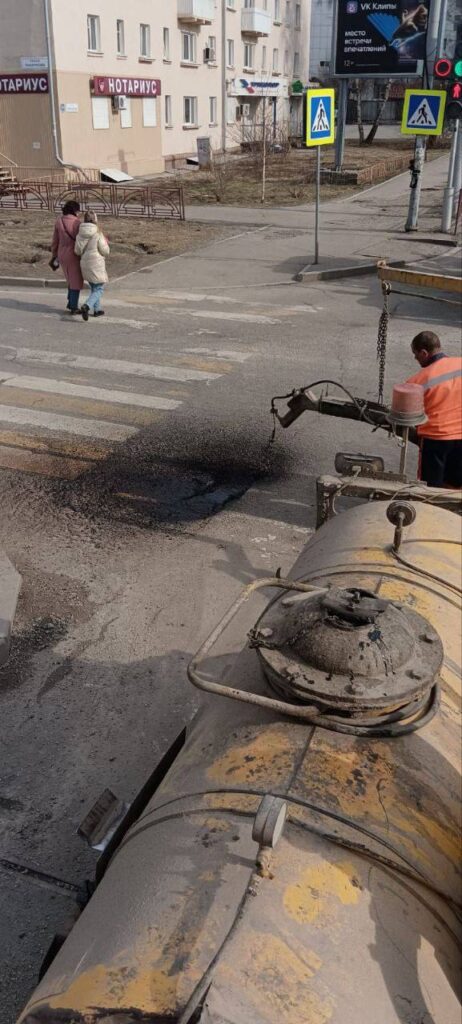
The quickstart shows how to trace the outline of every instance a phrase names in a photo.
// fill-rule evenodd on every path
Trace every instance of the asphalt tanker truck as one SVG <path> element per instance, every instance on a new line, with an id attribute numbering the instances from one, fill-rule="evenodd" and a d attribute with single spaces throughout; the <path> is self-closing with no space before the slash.
<path id="1" fill-rule="evenodd" d="M 21 1024 L 347 1024 L 460 1024 L 460 664 L 460 518 L 426 501 L 406 502 L 398 499 L 355 506 L 323 524 L 305 547 L 288 578 L 266 578 L 248 586 L 189 665 L 189 678 L 204 694 L 199 712 L 166 755 L 101 849 L 94 891 L 66 938 L 55 943 L 47 968 L 20 1018 Z M 95 811 L 89 828 L 102 836 L 108 804 Z"/>

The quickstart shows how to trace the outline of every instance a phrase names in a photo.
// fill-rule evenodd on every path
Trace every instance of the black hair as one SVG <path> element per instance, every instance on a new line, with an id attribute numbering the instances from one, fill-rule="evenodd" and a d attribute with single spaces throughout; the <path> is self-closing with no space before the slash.
<path id="1" fill-rule="evenodd" d="M 433 331 L 422 331 L 413 338 L 411 345 L 413 352 L 418 352 L 425 350 L 430 353 L 433 353 L 437 351 L 441 348 L 441 343 L 439 338 Z"/>
<path id="2" fill-rule="evenodd" d="M 77 215 L 80 210 L 80 202 L 73 200 L 68 200 L 62 208 L 63 215 Z"/>

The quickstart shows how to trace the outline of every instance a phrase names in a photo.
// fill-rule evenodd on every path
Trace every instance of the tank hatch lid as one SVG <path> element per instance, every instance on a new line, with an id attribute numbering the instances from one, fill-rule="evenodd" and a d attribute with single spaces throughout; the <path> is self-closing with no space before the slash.
<path id="1" fill-rule="evenodd" d="M 397 708 L 416 700 L 428 691 L 439 671 L 443 658 L 443 647 L 439 636 L 426 619 L 409 607 L 379 598 L 373 593 L 358 588 L 332 589 L 312 595 L 299 594 L 279 599 L 264 612 L 250 636 L 251 644 L 257 648 L 265 676 L 274 690 L 295 702 L 312 704 L 353 714 Z"/>

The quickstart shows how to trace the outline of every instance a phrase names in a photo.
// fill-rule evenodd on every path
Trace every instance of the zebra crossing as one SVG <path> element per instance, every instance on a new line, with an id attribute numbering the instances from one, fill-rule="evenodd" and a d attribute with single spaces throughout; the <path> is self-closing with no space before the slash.
<path id="1" fill-rule="evenodd" d="M 80 323 L 50 309 L 49 299 L 42 296 L 38 299 L 40 327 L 34 339 L 32 322 L 20 298 L 12 300 L 19 313 L 0 341 L 0 470 L 10 469 L 60 478 L 75 478 L 162 417 L 174 414 L 186 403 L 195 401 L 198 388 L 212 386 L 256 355 L 256 348 L 247 340 L 230 339 L 233 327 L 255 331 L 279 328 L 284 317 L 317 312 L 316 306 L 290 306 L 274 309 L 274 304 L 255 299 L 243 302 L 228 296 L 202 294 L 189 297 L 193 304 L 178 304 L 183 293 L 160 291 L 156 293 L 108 296 L 108 317 L 100 321 L 92 333 Z M 188 325 L 175 330 L 174 342 L 162 333 L 182 322 Z M 142 309 L 147 319 L 133 319 L 133 309 Z M 152 308 L 159 320 L 149 319 Z M 203 326 L 206 320 L 212 321 L 209 330 Z M 205 303 L 213 308 L 197 308 Z"/>

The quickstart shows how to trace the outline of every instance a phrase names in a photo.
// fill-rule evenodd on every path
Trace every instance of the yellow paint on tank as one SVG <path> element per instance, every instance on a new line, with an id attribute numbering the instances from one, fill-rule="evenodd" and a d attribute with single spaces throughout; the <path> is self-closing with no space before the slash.
<path id="1" fill-rule="evenodd" d="M 232 785 L 258 787 L 262 784 L 269 786 L 279 786 L 289 779 L 293 771 L 298 751 L 298 745 L 293 739 L 286 724 L 277 723 L 264 730 L 258 729 L 250 730 L 248 740 L 229 747 L 222 756 L 215 760 L 207 770 L 207 777 L 215 783 L 222 783 L 228 787 Z"/>
<path id="2" fill-rule="evenodd" d="M 101 964 L 77 977 L 66 990 L 49 998 L 48 1005 L 54 1009 L 71 1010 L 82 1013 L 89 1012 L 92 1007 L 105 1006 L 121 1010 L 131 1006 L 141 1010 L 159 1013 L 169 1013 L 176 1004 L 176 994 L 177 978 L 168 976 L 167 972 L 159 969 L 136 966 L 132 955 L 127 955 L 127 965 L 118 968 Z"/>
<path id="3" fill-rule="evenodd" d="M 326 861 L 304 870 L 298 882 L 287 887 L 283 899 L 284 907 L 288 915 L 300 923 L 306 923 L 322 925 L 335 916 L 336 904 L 353 905 L 358 902 L 360 895 L 359 883 L 353 865 L 348 861 L 332 863 Z"/>
<path id="4" fill-rule="evenodd" d="M 316 976 L 322 965 L 321 960 L 313 951 L 291 937 L 289 946 L 278 936 L 250 929 L 237 939 L 233 949 L 233 956 L 218 964 L 216 975 L 217 984 L 232 988 L 235 992 L 241 990 L 248 1016 L 248 1007 L 255 1007 L 255 1020 L 281 1024 L 328 1024 L 334 1012 L 334 1004 L 322 985 L 316 986 Z"/>

